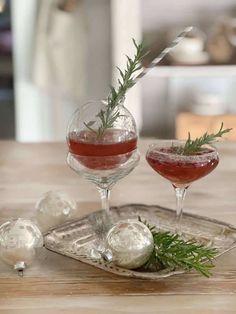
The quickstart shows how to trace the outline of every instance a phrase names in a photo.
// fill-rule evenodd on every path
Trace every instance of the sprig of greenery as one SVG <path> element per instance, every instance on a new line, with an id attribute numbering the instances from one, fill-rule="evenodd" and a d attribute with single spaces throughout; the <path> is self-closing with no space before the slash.
<path id="1" fill-rule="evenodd" d="M 178 234 L 172 234 L 169 232 L 165 232 L 157 231 L 155 227 L 151 227 L 146 221 L 143 221 L 139 216 L 139 221 L 145 224 L 149 229 L 152 233 L 154 241 L 154 249 L 148 261 L 143 267 L 147 270 L 157 271 L 164 268 L 179 269 L 183 269 L 188 271 L 194 269 L 208 278 L 211 274 L 210 270 L 214 267 L 213 260 L 216 256 L 218 252 L 216 248 L 209 248 L 203 245 L 198 243 L 194 240 L 188 240 L 186 241 L 180 238 Z"/>
<path id="2" fill-rule="evenodd" d="M 134 74 L 142 68 L 141 63 L 146 53 L 144 53 L 144 47 L 143 43 L 139 44 L 133 39 L 133 43 L 135 47 L 136 51 L 133 59 L 127 56 L 126 68 L 123 72 L 118 66 L 117 68 L 120 74 L 120 78 L 118 80 L 118 88 L 111 86 L 109 94 L 105 102 L 106 104 L 104 109 L 101 109 L 97 116 L 100 120 L 100 125 L 97 131 L 91 127 L 95 124 L 95 121 L 91 121 L 87 123 L 84 123 L 89 130 L 95 132 L 100 136 L 102 135 L 107 128 L 113 127 L 114 123 L 121 115 L 119 111 L 118 105 L 124 100 L 127 90 L 132 87 L 136 83 L 134 79 Z"/>
<path id="3" fill-rule="evenodd" d="M 197 138 L 194 140 L 191 139 L 191 136 L 189 132 L 188 134 L 188 138 L 184 146 L 176 147 L 174 147 L 175 153 L 183 155 L 190 155 L 195 153 L 201 151 L 203 145 L 207 144 L 211 144 L 226 133 L 230 132 L 233 129 L 231 128 L 223 129 L 223 121 L 219 130 L 215 135 L 214 133 L 210 134 L 209 135 L 206 131 L 201 137 Z"/>

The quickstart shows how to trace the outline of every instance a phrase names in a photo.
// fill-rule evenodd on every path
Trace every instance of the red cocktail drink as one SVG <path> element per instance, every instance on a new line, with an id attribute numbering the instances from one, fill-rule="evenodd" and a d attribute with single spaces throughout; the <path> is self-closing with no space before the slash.
<path id="1" fill-rule="evenodd" d="M 161 140 L 150 146 L 146 156 L 147 161 L 154 170 L 162 176 L 170 181 L 175 189 L 176 199 L 176 232 L 181 233 L 180 223 L 183 209 L 183 203 L 185 196 L 186 190 L 192 182 L 205 176 L 215 169 L 219 162 L 218 154 L 215 148 L 209 145 L 202 145 L 198 151 L 193 154 L 184 155 L 183 153 L 184 141 L 172 140 Z"/>
<path id="2" fill-rule="evenodd" d="M 147 160 L 150 165 L 154 170 L 177 186 L 189 185 L 192 182 L 203 177 L 213 171 L 218 164 L 219 160 L 218 155 L 214 153 L 213 149 L 205 149 L 195 155 L 185 156 L 176 154 L 171 147 L 167 148 L 160 148 L 152 150 L 147 154 Z"/>
<path id="3" fill-rule="evenodd" d="M 69 150 L 81 164 L 90 169 L 97 170 L 107 170 L 112 169 L 118 167 L 129 159 L 133 152 L 137 147 L 137 137 L 135 133 L 123 130 L 117 129 L 107 129 L 104 134 L 100 137 L 95 133 L 89 130 L 84 130 L 78 133 L 74 132 L 69 133 L 68 140 Z"/>
<path id="4" fill-rule="evenodd" d="M 106 101 L 99 101 L 89 102 L 81 106 L 73 115 L 67 130 L 67 142 L 69 150 L 67 157 L 67 163 L 74 171 L 96 185 L 101 196 L 102 208 L 108 212 L 109 210 L 109 199 L 110 191 L 116 182 L 126 176 L 135 168 L 139 161 L 140 157 L 137 147 L 137 131 L 135 121 L 132 115 L 123 105 L 121 101 L 115 104 L 113 109 Z"/>

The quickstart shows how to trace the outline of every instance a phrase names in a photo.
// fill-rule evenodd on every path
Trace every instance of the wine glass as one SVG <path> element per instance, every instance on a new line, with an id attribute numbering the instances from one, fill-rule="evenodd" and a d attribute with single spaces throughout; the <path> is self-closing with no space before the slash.
<path id="1" fill-rule="evenodd" d="M 86 103 L 74 113 L 68 127 L 67 134 L 67 140 L 69 151 L 67 158 L 68 165 L 77 173 L 96 185 L 100 193 L 102 204 L 102 208 L 109 214 L 109 203 L 110 191 L 114 184 L 132 171 L 138 163 L 140 156 L 137 147 L 137 142 L 138 136 L 135 121 L 132 115 L 123 105 L 123 101 L 116 106 L 110 114 L 114 119 L 110 120 L 109 127 L 101 128 L 103 125 L 100 116 L 100 112 L 106 112 L 107 106 L 105 101 L 100 100 Z"/>
<path id="2" fill-rule="evenodd" d="M 155 144 L 151 144 L 146 155 L 146 160 L 153 169 L 162 176 L 170 181 L 174 188 L 176 197 L 176 232 L 181 233 L 181 221 L 183 209 L 183 205 L 186 192 L 187 189 L 193 181 L 197 180 L 207 175 L 217 167 L 219 161 L 219 157 L 215 147 L 208 145 L 204 145 L 199 152 L 190 155 L 176 154 L 177 148 L 184 145 L 186 141 L 174 140 L 160 140 Z"/>

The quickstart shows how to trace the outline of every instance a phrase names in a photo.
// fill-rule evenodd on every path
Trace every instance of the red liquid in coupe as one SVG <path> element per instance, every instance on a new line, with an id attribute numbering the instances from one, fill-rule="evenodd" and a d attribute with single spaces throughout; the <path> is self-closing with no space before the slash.
<path id="1" fill-rule="evenodd" d="M 132 153 L 132 151 L 136 149 L 137 145 L 137 139 L 136 135 L 132 132 L 128 132 L 123 130 L 113 129 L 107 129 L 100 140 L 98 139 L 96 134 L 91 131 L 82 131 L 79 133 L 71 132 L 68 137 L 69 151 L 75 156 L 78 161 L 86 167 L 91 169 L 98 170 L 105 170 L 112 169 L 118 167 L 122 164 L 128 160 Z"/>
<path id="2" fill-rule="evenodd" d="M 213 151 L 209 149 L 204 149 L 204 151 L 196 155 L 190 156 L 183 156 L 175 154 L 171 152 L 171 148 L 161 148 L 158 150 L 150 151 L 146 158 L 151 167 L 157 172 L 164 177 L 170 181 L 174 184 L 179 185 L 185 185 L 190 183 L 210 173 L 218 164 L 219 160 L 217 154 L 210 154 Z"/>

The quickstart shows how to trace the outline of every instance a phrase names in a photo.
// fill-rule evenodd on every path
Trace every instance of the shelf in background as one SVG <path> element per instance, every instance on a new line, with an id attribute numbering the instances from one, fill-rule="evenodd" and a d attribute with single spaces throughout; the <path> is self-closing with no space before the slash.
<path id="1" fill-rule="evenodd" d="M 200 137 L 204 132 L 212 133 L 216 133 L 218 130 L 223 120 L 224 123 L 224 128 L 233 128 L 230 132 L 225 135 L 225 139 L 229 140 L 234 141 L 236 140 L 236 113 L 227 114 L 227 113 L 219 115 L 200 115 L 189 112 L 180 112 L 176 118 L 176 138 L 181 139 L 185 139 L 187 134 L 190 129 L 192 138 Z"/>
<path id="2" fill-rule="evenodd" d="M 217 77 L 215 76 L 223 77 L 221 76 L 230 77 L 236 77 L 236 65 L 204 65 L 198 66 L 200 65 L 194 66 L 174 66 L 170 65 L 166 66 L 164 65 L 160 65 L 162 66 L 156 67 L 149 71 L 148 76 L 151 77 L 180 77 L 178 76 L 187 77 Z"/>

